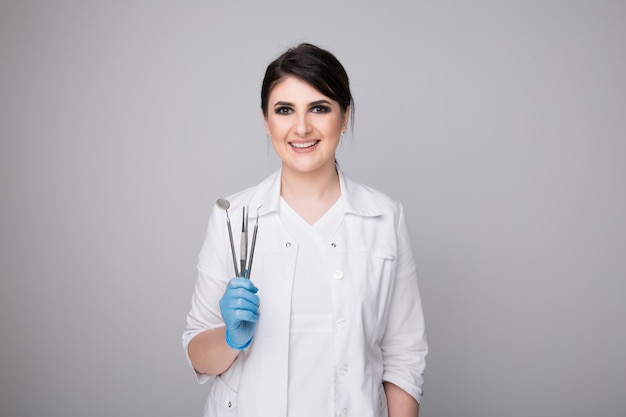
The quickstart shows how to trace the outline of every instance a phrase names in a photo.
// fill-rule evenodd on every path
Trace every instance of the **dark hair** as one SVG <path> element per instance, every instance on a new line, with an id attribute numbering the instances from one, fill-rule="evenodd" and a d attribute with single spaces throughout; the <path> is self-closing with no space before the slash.
<path id="1" fill-rule="evenodd" d="M 269 96 L 275 85 L 288 76 L 293 76 L 307 83 L 324 95 L 338 102 L 343 112 L 347 110 L 348 106 L 353 106 L 353 99 L 350 91 L 348 76 L 344 68 L 334 55 L 327 51 L 309 43 L 304 43 L 289 49 L 268 65 L 263 81 L 261 91 L 261 106 L 263 113 L 267 118 Z"/>

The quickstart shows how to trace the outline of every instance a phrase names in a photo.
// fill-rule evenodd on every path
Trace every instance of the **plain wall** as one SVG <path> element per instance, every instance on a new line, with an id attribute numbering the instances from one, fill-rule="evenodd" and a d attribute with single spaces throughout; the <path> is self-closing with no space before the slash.
<path id="1" fill-rule="evenodd" d="M 217 198 L 257 183 L 280 166 L 266 139 L 259 108 L 259 88 L 266 65 L 287 47 L 306 40 L 332 50 L 348 69 L 356 102 L 355 128 L 341 146 L 339 161 L 350 176 L 384 191 L 404 203 L 418 262 L 430 346 L 421 416 L 623 416 L 626 409 L 626 132 L 626 2 L 617 1 L 319 1 L 302 3 L 275 1 L 220 2 L 214 1 L 1 1 L 0 9 L 0 416 L 9 417 L 200 416 L 209 387 L 198 385 L 186 363 L 180 341 L 196 275 L 196 262 L 211 207 Z"/>

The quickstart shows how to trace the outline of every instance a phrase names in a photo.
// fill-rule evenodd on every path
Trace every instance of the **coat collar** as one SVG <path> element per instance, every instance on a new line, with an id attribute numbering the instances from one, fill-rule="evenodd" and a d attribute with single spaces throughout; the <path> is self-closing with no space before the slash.
<path id="1" fill-rule="evenodd" d="M 337 166 L 337 170 L 339 178 L 341 194 L 343 201 L 344 212 L 366 217 L 378 216 L 382 214 L 382 211 L 375 201 L 375 194 L 367 187 L 353 180 L 349 177 Z M 278 170 L 258 185 L 250 199 L 250 206 L 255 212 L 257 207 L 263 207 L 260 211 L 261 215 L 279 211 L 280 201 L 280 196 L 281 176 L 282 170 Z"/>

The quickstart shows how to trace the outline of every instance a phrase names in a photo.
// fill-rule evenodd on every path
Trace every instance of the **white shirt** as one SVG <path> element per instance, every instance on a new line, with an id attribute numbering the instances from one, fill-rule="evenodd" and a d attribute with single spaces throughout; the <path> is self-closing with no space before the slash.
<path id="1" fill-rule="evenodd" d="M 297 243 L 298 250 L 292 297 L 289 350 L 288 391 L 287 416 L 310 417 L 329 416 L 333 414 L 332 385 L 324 382 L 333 379 L 333 331 L 331 286 L 332 273 L 329 269 L 326 254 L 326 248 L 343 219 L 343 209 L 340 197 L 325 214 L 312 225 L 308 223 L 300 216 L 281 198 L 279 216 L 284 226 Z"/>
<path id="2" fill-rule="evenodd" d="M 387 415 L 386 402 L 381 381 L 393 382 L 420 402 L 427 349 L 423 316 L 414 257 L 401 205 L 379 192 L 351 180 L 339 170 L 340 187 L 344 211 L 344 220 L 326 244 L 327 269 L 331 275 L 332 333 L 332 375 L 326 383 L 331 389 L 333 414 L 338 416 L 383 417 Z M 259 325 L 251 346 L 240 353 L 234 364 L 221 376 L 197 375 L 200 382 L 212 381 L 204 416 L 287 417 L 288 369 L 291 305 L 298 244 L 285 228 L 278 215 L 280 204 L 280 170 L 258 185 L 229 197 L 231 204 L 230 215 L 233 225 L 241 224 L 242 205 L 249 205 L 251 215 L 261 206 L 256 250 L 251 278 L 258 288 L 261 301 Z M 199 273 L 183 338 L 185 353 L 190 340 L 201 331 L 224 326 L 218 303 L 228 282 L 234 275 L 224 211 L 214 208 L 210 216 L 206 239 L 199 256 L 198 269 Z M 240 246 L 235 232 L 235 248 Z"/>

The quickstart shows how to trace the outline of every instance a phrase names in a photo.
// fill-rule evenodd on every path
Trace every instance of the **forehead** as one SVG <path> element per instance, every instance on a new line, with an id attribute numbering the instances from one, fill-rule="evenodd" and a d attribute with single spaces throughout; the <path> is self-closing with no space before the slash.
<path id="1" fill-rule="evenodd" d="M 334 101 L 320 92 L 307 82 L 293 76 L 287 76 L 275 84 L 271 90 L 270 95 L 270 101 L 272 102 L 276 101 L 305 102 L 325 99 L 334 103 Z"/>

